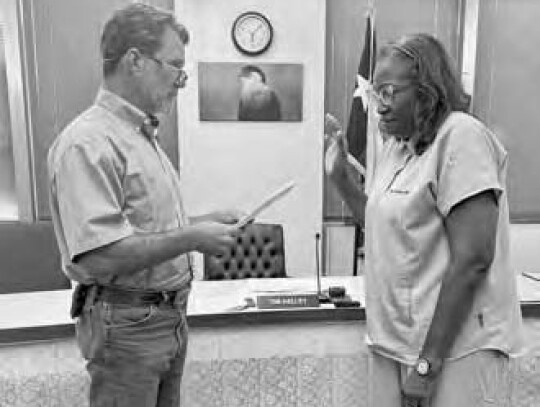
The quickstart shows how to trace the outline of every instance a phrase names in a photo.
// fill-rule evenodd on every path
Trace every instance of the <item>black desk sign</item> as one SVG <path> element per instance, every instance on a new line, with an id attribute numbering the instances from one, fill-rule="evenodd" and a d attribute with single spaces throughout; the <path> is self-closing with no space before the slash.
<path id="1" fill-rule="evenodd" d="M 258 295 L 256 298 L 256 304 L 258 309 L 273 309 L 294 308 L 315 307 L 319 307 L 319 302 L 317 293 L 292 293 L 288 294 L 272 294 Z"/>

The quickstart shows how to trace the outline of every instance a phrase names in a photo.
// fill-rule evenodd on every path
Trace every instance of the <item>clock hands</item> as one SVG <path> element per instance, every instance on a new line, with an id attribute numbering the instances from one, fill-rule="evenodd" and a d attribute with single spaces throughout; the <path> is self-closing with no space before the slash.
<path id="1" fill-rule="evenodd" d="M 258 24 L 257 24 L 256 28 L 250 31 L 251 42 L 253 43 L 255 40 L 255 34 L 262 28 L 262 24 L 260 23 Z"/>

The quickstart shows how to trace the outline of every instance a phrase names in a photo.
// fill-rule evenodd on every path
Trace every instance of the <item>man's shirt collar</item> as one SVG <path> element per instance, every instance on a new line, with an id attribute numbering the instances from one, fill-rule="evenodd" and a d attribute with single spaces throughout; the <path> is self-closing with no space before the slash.
<path id="1" fill-rule="evenodd" d="M 120 96 L 102 87 L 101 86 L 96 97 L 95 104 L 100 106 L 108 110 L 121 119 L 133 125 L 135 129 L 143 134 L 150 139 L 154 139 L 157 138 L 157 129 L 159 125 L 159 121 L 155 115 L 147 114 Z"/>

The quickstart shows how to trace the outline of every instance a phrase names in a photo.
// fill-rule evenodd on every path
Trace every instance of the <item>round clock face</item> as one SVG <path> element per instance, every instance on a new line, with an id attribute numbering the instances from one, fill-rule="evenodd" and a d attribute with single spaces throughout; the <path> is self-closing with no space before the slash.
<path id="1" fill-rule="evenodd" d="M 269 20 L 261 14 L 256 12 L 247 12 L 240 15 L 235 21 L 232 28 L 232 36 L 235 46 L 242 52 L 248 55 L 258 55 L 265 51 L 271 44 L 273 35 L 273 30 Z"/>

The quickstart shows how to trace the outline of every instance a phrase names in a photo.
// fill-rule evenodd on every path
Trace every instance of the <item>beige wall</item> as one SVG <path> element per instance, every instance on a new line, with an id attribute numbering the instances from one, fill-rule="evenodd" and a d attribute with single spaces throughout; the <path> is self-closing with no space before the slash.
<path id="1" fill-rule="evenodd" d="M 295 2 L 285 0 L 261 1 L 183 0 L 176 3 L 177 15 L 192 31 L 192 41 L 187 49 L 187 63 L 191 67 L 189 84 L 179 95 L 179 131 L 181 164 L 186 206 L 189 213 L 200 213 L 220 207 L 238 207 L 250 211 L 260 200 L 289 180 L 296 181 L 296 187 L 290 194 L 260 215 L 259 221 L 282 223 L 284 227 L 287 274 L 295 276 L 312 275 L 315 271 L 315 234 L 321 232 L 322 216 L 322 161 L 324 78 L 325 0 L 314 0 Z M 303 64 L 303 120 L 299 122 L 275 123 L 199 122 L 197 78 L 197 62 L 286 63 Z M 274 40 L 268 51 L 259 57 L 245 57 L 234 48 L 230 32 L 235 17 L 247 10 L 258 10 L 270 19 L 274 28 Z"/>

